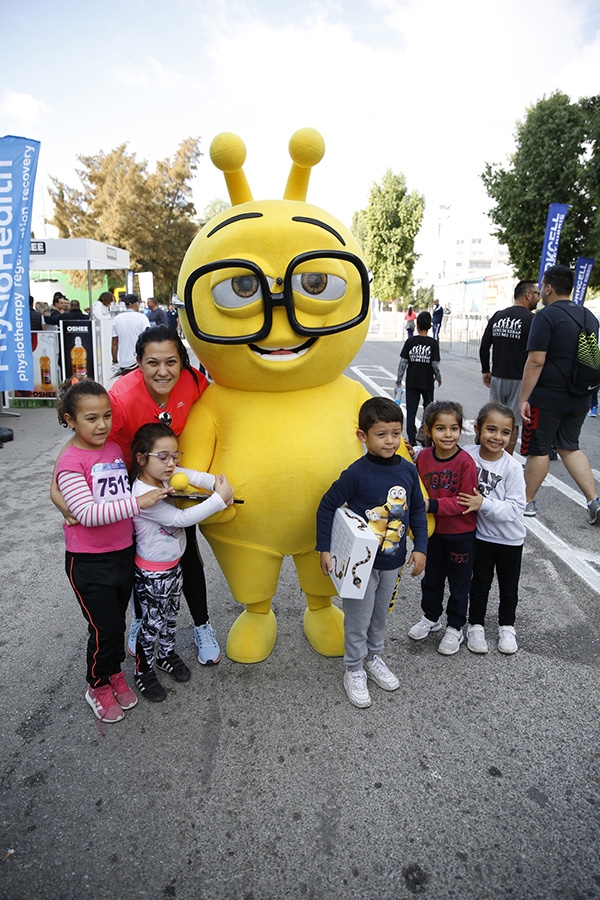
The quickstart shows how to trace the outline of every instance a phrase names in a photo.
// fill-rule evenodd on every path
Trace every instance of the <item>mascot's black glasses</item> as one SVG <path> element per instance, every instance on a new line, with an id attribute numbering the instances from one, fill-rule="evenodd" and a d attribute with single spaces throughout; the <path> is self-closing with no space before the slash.
<path id="1" fill-rule="evenodd" d="M 209 263 L 194 270 L 187 279 L 184 290 L 184 302 L 174 301 L 175 306 L 184 307 L 191 329 L 196 337 L 206 342 L 220 344 L 243 344 L 259 342 L 268 336 L 273 324 L 273 309 L 277 306 L 284 307 L 291 327 L 298 335 L 309 338 L 332 334 L 353 328 L 366 319 L 370 301 L 369 274 L 362 260 L 350 252 L 340 250 L 316 251 L 299 254 L 289 263 L 284 278 L 268 279 L 260 267 L 250 260 L 238 259 L 220 260 Z M 262 308 L 263 324 L 257 331 L 244 330 L 245 321 L 254 316 Z M 194 287 L 203 278 L 208 282 L 201 290 L 204 306 L 194 309 Z M 212 273 L 225 269 L 232 270 L 232 276 L 213 285 Z M 354 304 L 346 296 L 349 278 L 357 281 L 353 288 L 358 299 Z M 222 320 L 234 334 L 215 333 L 221 329 L 210 323 Z M 307 324 L 316 317 L 327 318 L 328 324 L 320 326 Z M 212 295 L 214 302 L 212 310 L 206 315 L 205 298 Z M 283 286 L 283 291 L 272 293 L 271 285 Z M 306 264 L 315 262 L 314 269 L 308 272 Z M 330 260 L 339 260 L 342 265 L 334 265 Z M 318 261 L 324 261 L 322 272 Z"/>

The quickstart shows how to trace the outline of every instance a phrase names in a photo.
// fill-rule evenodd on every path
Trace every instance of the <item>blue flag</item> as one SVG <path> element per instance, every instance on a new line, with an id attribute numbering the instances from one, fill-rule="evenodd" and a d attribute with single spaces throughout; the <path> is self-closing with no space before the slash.
<path id="1" fill-rule="evenodd" d="M 543 275 L 547 269 L 556 264 L 561 231 L 569 208 L 569 205 L 559 204 L 551 204 L 548 211 L 544 241 L 541 262 L 538 279 L 538 285 L 541 286 Z"/>
<path id="2" fill-rule="evenodd" d="M 579 304 L 583 304 L 588 285 L 595 260 L 586 258 L 578 257 L 576 265 L 572 300 Z"/>
<path id="3" fill-rule="evenodd" d="M 0 390 L 34 390 L 33 356 L 31 342 L 29 310 L 29 257 L 31 222 L 35 179 L 40 145 L 38 141 L 12 136 L 0 137 Z"/>

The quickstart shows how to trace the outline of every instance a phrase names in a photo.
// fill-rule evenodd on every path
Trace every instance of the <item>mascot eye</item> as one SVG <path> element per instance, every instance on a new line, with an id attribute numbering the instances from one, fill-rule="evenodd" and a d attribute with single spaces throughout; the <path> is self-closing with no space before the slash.
<path id="1" fill-rule="evenodd" d="M 292 287 L 294 291 L 304 296 L 327 300 L 336 300 L 342 298 L 346 291 L 346 282 L 338 276 L 325 273 L 308 273 L 296 274 L 292 276 Z"/>
<path id="2" fill-rule="evenodd" d="M 246 299 L 255 295 L 259 289 L 259 283 L 258 279 L 255 275 L 235 276 L 231 282 L 234 293 L 240 297 Z"/>
<path id="3" fill-rule="evenodd" d="M 245 306 L 262 299 L 259 277 L 252 273 L 238 275 L 212 286 L 213 297 L 217 305 L 226 308 L 237 308 Z"/>

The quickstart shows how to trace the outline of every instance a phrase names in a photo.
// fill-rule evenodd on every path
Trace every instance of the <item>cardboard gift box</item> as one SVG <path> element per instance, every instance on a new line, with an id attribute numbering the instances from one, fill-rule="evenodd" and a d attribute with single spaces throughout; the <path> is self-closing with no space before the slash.
<path id="1" fill-rule="evenodd" d="M 370 528 L 366 521 L 346 507 L 341 507 L 336 510 L 333 522 L 331 541 L 331 554 L 333 569 L 330 575 L 339 597 L 363 599 L 379 545 L 379 539 Z"/>

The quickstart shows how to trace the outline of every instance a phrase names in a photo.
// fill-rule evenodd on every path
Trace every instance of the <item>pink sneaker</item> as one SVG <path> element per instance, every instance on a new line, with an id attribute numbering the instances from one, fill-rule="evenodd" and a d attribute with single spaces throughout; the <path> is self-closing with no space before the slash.
<path id="1" fill-rule="evenodd" d="M 124 713 L 121 707 L 116 701 L 110 684 L 99 686 L 96 690 L 89 685 L 86 693 L 85 698 L 99 720 L 103 722 L 110 723 L 117 722 L 124 718 Z"/>
<path id="2" fill-rule="evenodd" d="M 109 677 L 109 682 L 117 702 L 123 711 L 130 709 L 136 705 L 138 701 L 137 696 L 127 683 L 124 672 L 120 671 Z"/>

